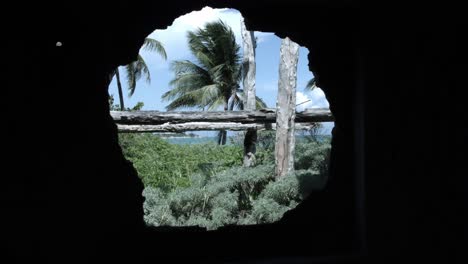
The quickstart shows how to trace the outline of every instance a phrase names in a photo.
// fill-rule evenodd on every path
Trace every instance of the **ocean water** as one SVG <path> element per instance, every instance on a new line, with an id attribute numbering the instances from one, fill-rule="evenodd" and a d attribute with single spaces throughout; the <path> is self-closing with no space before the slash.
<path id="1" fill-rule="evenodd" d="M 212 142 L 213 143 L 217 143 L 217 137 L 171 137 L 167 138 L 163 138 L 163 139 L 172 144 L 197 144 L 208 143 Z M 231 143 L 230 142 L 228 137 L 227 144 Z"/>

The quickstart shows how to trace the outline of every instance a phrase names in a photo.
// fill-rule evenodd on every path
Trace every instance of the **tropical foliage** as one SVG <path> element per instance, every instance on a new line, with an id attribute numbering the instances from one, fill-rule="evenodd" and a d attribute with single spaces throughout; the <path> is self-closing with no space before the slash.
<path id="1" fill-rule="evenodd" d="M 231 139 L 231 145 L 221 146 L 212 143 L 185 145 L 171 144 L 154 134 L 119 134 L 119 142 L 126 158 L 132 162 L 145 186 L 144 195 L 146 199 L 144 206 L 146 224 L 154 226 L 200 226 L 211 230 L 225 225 L 270 223 L 279 220 L 285 212 L 293 208 L 311 192 L 323 188 L 327 180 L 327 167 L 330 148 L 329 138 L 307 135 L 300 136 L 296 141 L 295 172 L 279 180 L 274 179 L 274 149 L 275 135 L 274 131 L 259 131 L 258 136 L 257 166 L 252 168 L 242 167 L 243 145 L 241 133 Z M 142 104 L 137 104 L 132 110 L 137 110 Z"/>
<path id="2" fill-rule="evenodd" d="M 311 91 L 315 89 L 316 87 L 317 89 L 317 85 L 316 80 L 317 79 L 314 78 L 310 79 L 306 85 L 305 90 L 307 90 Z"/>
<path id="3" fill-rule="evenodd" d="M 133 95 L 136 89 L 136 85 L 137 81 L 143 77 L 147 83 L 151 83 L 151 78 L 149 69 L 143 57 L 139 53 L 137 60 L 127 65 L 123 66 L 127 81 L 127 85 L 129 93 L 129 98 Z M 167 55 L 163 46 L 159 41 L 150 38 L 146 38 L 143 45 L 142 49 L 148 51 L 155 52 L 157 53 L 166 60 L 167 59 Z M 120 108 L 121 112 L 125 110 L 121 80 L 119 68 L 116 68 L 114 72 L 111 75 L 116 77 L 118 92 L 119 92 Z"/>
<path id="4" fill-rule="evenodd" d="M 218 146 L 214 142 L 210 144 L 204 144 L 182 145 L 171 144 L 155 135 L 151 134 L 132 134 L 120 133 L 119 140 L 125 157 L 132 162 L 145 186 L 150 186 L 159 188 L 167 192 L 179 187 L 185 187 L 189 185 L 189 175 L 202 171 L 209 171 L 213 173 L 235 166 L 240 166 L 242 162 L 242 150 L 241 146 L 230 145 L 222 147 Z"/>
<path id="5" fill-rule="evenodd" d="M 120 105 L 114 103 L 115 100 L 113 95 L 109 95 L 109 103 L 110 111 L 123 111 Z M 137 102 L 136 105 L 131 108 L 128 107 L 123 110 L 127 111 L 138 111 L 142 109 L 144 105 L 144 103 L 142 102 Z"/>
<path id="6" fill-rule="evenodd" d="M 153 134 L 119 134 L 119 142 L 126 158 L 132 162 L 145 186 L 144 195 L 146 199 L 144 205 L 146 223 L 151 226 L 199 226 L 212 230 L 227 225 L 244 225 L 270 223 L 279 220 L 285 212 L 295 207 L 312 192 L 323 189 L 327 183 L 330 143 L 328 139 L 316 136 L 318 130 L 314 129 L 308 134 L 304 134 L 296 141 L 295 172 L 277 180 L 274 170 L 274 157 L 275 133 L 271 131 L 258 132 L 258 137 L 255 167 L 243 167 L 243 140 L 235 136 L 229 146 L 220 146 L 213 143 L 186 145 L 171 144 Z M 221 21 L 206 24 L 203 28 L 187 33 L 188 44 L 194 60 L 173 61 L 171 67 L 176 76 L 170 81 L 171 90 L 163 94 L 163 100 L 170 101 L 167 110 L 186 108 L 195 108 L 203 110 L 214 110 L 221 107 L 226 111 L 243 108 L 243 92 L 240 87 L 241 71 L 240 48 L 237 44 L 231 28 Z M 138 60 L 125 67 L 130 96 L 134 93 L 137 80 L 144 76 L 150 82 L 149 70 L 140 55 Z M 156 42 L 146 43 L 147 47 L 165 55 L 164 49 Z M 118 83 L 121 100 L 120 108 L 124 109 L 118 68 L 115 73 Z M 218 143 L 225 145 L 227 135 L 225 131 L 221 131 Z M 305 88 L 312 91 L 316 86 L 315 79 L 311 79 Z M 257 97 L 257 109 L 267 106 Z M 143 104 L 139 104 L 130 110 L 140 110 Z"/>
<path id="7" fill-rule="evenodd" d="M 162 98 L 170 102 L 166 109 L 171 110 L 183 108 L 196 108 L 204 110 L 215 110 L 222 106 L 225 111 L 237 109 L 243 109 L 243 91 L 240 87 L 241 76 L 241 58 L 239 53 L 240 47 L 236 42 L 234 34 L 231 28 L 220 20 L 219 21 L 208 23 L 202 28 L 195 31 L 189 31 L 187 34 L 189 49 L 194 57 L 194 61 L 185 60 L 172 62 L 171 67 L 175 74 L 175 78 L 170 82 L 171 90 L 165 93 Z M 219 143 L 225 144 L 226 140 L 226 132 L 221 130 Z M 257 108 L 265 108 L 266 104 L 257 96 Z"/>
<path id="8" fill-rule="evenodd" d="M 207 23 L 204 27 L 193 32 L 189 31 L 187 34 L 189 49 L 195 58 L 195 62 L 187 60 L 172 62 L 172 69 L 175 73 L 175 77 L 170 83 L 172 89 L 163 95 L 163 99 L 172 101 L 166 108 L 170 110 L 187 107 L 194 107 L 202 109 L 211 110 L 223 106 L 225 111 L 229 109 L 228 102 L 232 98 L 232 108 L 241 101 L 237 93 L 241 76 L 241 59 L 239 54 L 240 48 L 236 42 L 234 34 L 231 28 L 221 21 Z"/>
<path id="9" fill-rule="evenodd" d="M 144 193 L 146 199 L 144 206 L 146 223 L 155 226 L 200 226 L 211 230 L 226 225 L 245 225 L 267 223 L 271 223 L 280 219 L 284 213 L 293 208 L 312 192 L 321 189 L 325 186 L 327 178 L 326 164 L 330 145 L 323 142 L 306 144 L 303 148 L 309 150 L 305 155 L 300 154 L 296 165 L 298 169 L 292 174 L 278 180 L 274 181 L 274 165 L 271 163 L 249 168 L 238 166 L 215 173 L 208 173 L 201 171 L 190 176 L 188 187 L 178 187 L 171 192 L 165 192 L 158 188 L 146 187 Z"/>

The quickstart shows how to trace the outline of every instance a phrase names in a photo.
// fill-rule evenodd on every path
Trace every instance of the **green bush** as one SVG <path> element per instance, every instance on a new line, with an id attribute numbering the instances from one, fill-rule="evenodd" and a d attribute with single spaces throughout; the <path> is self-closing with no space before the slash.
<path id="1" fill-rule="evenodd" d="M 232 145 L 219 146 L 214 143 L 210 144 L 179 145 L 171 144 L 153 134 L 119 134 L 120 145 L 126 158 L 132 162 L 145 186 L 143 194 L 145 198 L 144 207 L 146 224 L 156 226 L 200 226 L 212 230 L 227 225 L 248 225 L 274 222 L 279 220 L 285 212 L 295 207 L 312 192 L 324 188 L 327 181 L 327 170 L 330 147 L 330 139 L 317 137 L 301 137 L 296 141 L 295 172 L 276 181 L 274 177 L 274 153 L 275 131 L 259 131 L 256 156 L 257 166 L 252 168 L 242 168 L 243 148 L 243 137 L 241 133 L 232 139 Z"/>
<path id="2" fill-rule="evenodd" d="M 144 204 L 146 224 L 157 226 L 171 225 L 176 226 L 200 226 L 212 230 L 222 226 L 236 224 L 241 225 L 277 222 L 285 212 L 295 207 L 312 192 L 324 188 L 327 177 L 326 165 L 330 148 L 328 143 L 311 142 L 299 144 L 300 152 L 296 152 L 297 165 L 300 169 L 289 175 L 278 180 L 274 180 L 274 163 L 262 164 L 252 168 L 246 168 L 238 166 L 216 172 L 203 170 L 190 176 L 188 187 L 177 187 L 171 192 L 167 193 L 151 186 L 146 187 L 144 194 L 146 200 Z"/>
<path id="3" fill-rule="evenodd" d="M 170 191 L 179 186 L 186 187 L 190 185 L 189 176 L 194 173 L 201 172 L 214 174 L 225 169 L 235 166 L 241 165 L 242 161 L 243 149 L 239 146 L 219 146 L 214 143 L 185 145 L 179 145 L 171 144 L 153 134 L 129 134 L 121 133 L 119 136 L 119 143 L 126 158 L 132 162 L 145 186 L 150 186 L 159 188 L 166 192 Z"/>
<path id="4" fill-rule="evenodd" d="M 330 150 L 330 144 L 328 140 L 322 142 L 316 141 L 300 142 L 302 141 L 296 142 L 295 155 L 295 169 L 298 170 L 309 170 L 309 169 L 321 171 L 326 170 L 328 163 L 329 154 Z"/>

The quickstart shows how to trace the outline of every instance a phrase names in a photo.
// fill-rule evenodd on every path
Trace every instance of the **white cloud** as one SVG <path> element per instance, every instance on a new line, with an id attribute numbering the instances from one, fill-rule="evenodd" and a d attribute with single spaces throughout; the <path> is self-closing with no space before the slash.
<path id="1" fill-rule="evenodd" d="M 173 24 L 165 29 L 157 29 L 147 37 L 156 39 L 164 44 L 168 57 L 168 62 L 175 60 L 188 59 L 191 57 L 190 52 L 187 46 L 187 41 L 186 37 L 187 31 L 192 31 L 203 27 L 206 23 L 216 21 L 220 19 L 231 27 L 235 35 L 237 43 L 242 47 L 241 28 L 241 24 L 240 26 L 242 16 L 241 13 L 234 9 L 214 9 L 210 7 L 205 7 L 201 10 L 192 12 L 182 16 L 174 20 Z M 258 43 L 268 41 L 270 37 L 275 35 L 273 33 L 263 32 L 255 32 L 255 34 L 258 38 Z M 160 67 L 164 67 L 162 64 Z"/>
<path id="2" fill-rule="evenodd" d="M 296 105 L 299 104 L 301 104 L 296 107 L 297 111 L 302 111 L 307 108 L 310 108 L 312 105 L 311 99 L 305 94 L 301 92 L 297 92 L 296 95 Z"/>
<path id="3" fill-rule="evenodd" d="M 311 92 L 297 92 L 296 95 L 296 104 L 304 103 L 298 106 L 297 107 L 297 111 L 301 111 L 307 108 L 329 108 L 329 104 L 327 100 L 326 99 L 324 92 L 320 88 L 316 88 Z M 302 102 L 307 102 L 305 103 Z"/>
<path id="4" fill-rule="evenodd" d="M 316 88 L 311 92 L 310 93 L 310 97 L 312 101 L 312 105 L 311 108 L 329 108 L 329 104 L 322 89 L 318 88 Z"/>
<path id="5" fill-rule="evenodd" d="M 234 10 L 232 11 L 228 9 L 215 9 L 208 7 L 204 7 L 202 10 L 189 13 L 174 20 L 173 24 L 165 29 L 158 29 L 149 35 L 149 37 L 159 40 L 165 47 L 168 57 L 168 61 L 184 59 L 190 58 L 190 53 L 187 46 L 187 41 L 186 37 L 187 31 L 192 31 L 203 27 L 207 22 L 211 22 L 220 19 L 230 25 L 236 36 L 237 41 L 240 43 L 241 38 L 240 31 L 240 24 L 241 14 Z"/>

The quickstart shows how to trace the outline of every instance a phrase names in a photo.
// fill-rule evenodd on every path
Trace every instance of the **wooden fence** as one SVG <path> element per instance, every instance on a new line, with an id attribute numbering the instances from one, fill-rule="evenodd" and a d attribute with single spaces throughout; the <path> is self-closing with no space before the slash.
<path id="1" fill-rule="evenodd" d="M 218 130 L 247 131 L 244 143 L 244 166 L 253 166 L 251 158 L 255 153 L 256 130 L 276 130 L 275 161 L 277 178 L 283 177 L 294 170 L 294 162 L 295 130 L 313 128 L 313 123 L 335 121 L 329 109 L 308 109 L 300 112 L 296 112 L 296 95 L 297 67 L 299 46 L 286 37 L 282 42 L 280 56 L 278 91 L 276 108 L 255 110 L 255 63 L 251 63 L 254 56 L 252 52 L 253 43 L 247 43 L 246 46 L 250 47 L 250 52 L 244 52 L 249 58 L 245 58 L 244 87 L 245 94 L 244 103 L 247 111 L 218 111 L 214 112 L 200 111 L 170 112 L 148 111 L 133 111 L 129 112 L 111 111 L 111 115 L 118 127 L 119 132 L 141 133 L 148 132 L 174 132 L 204 130 Z"/>

